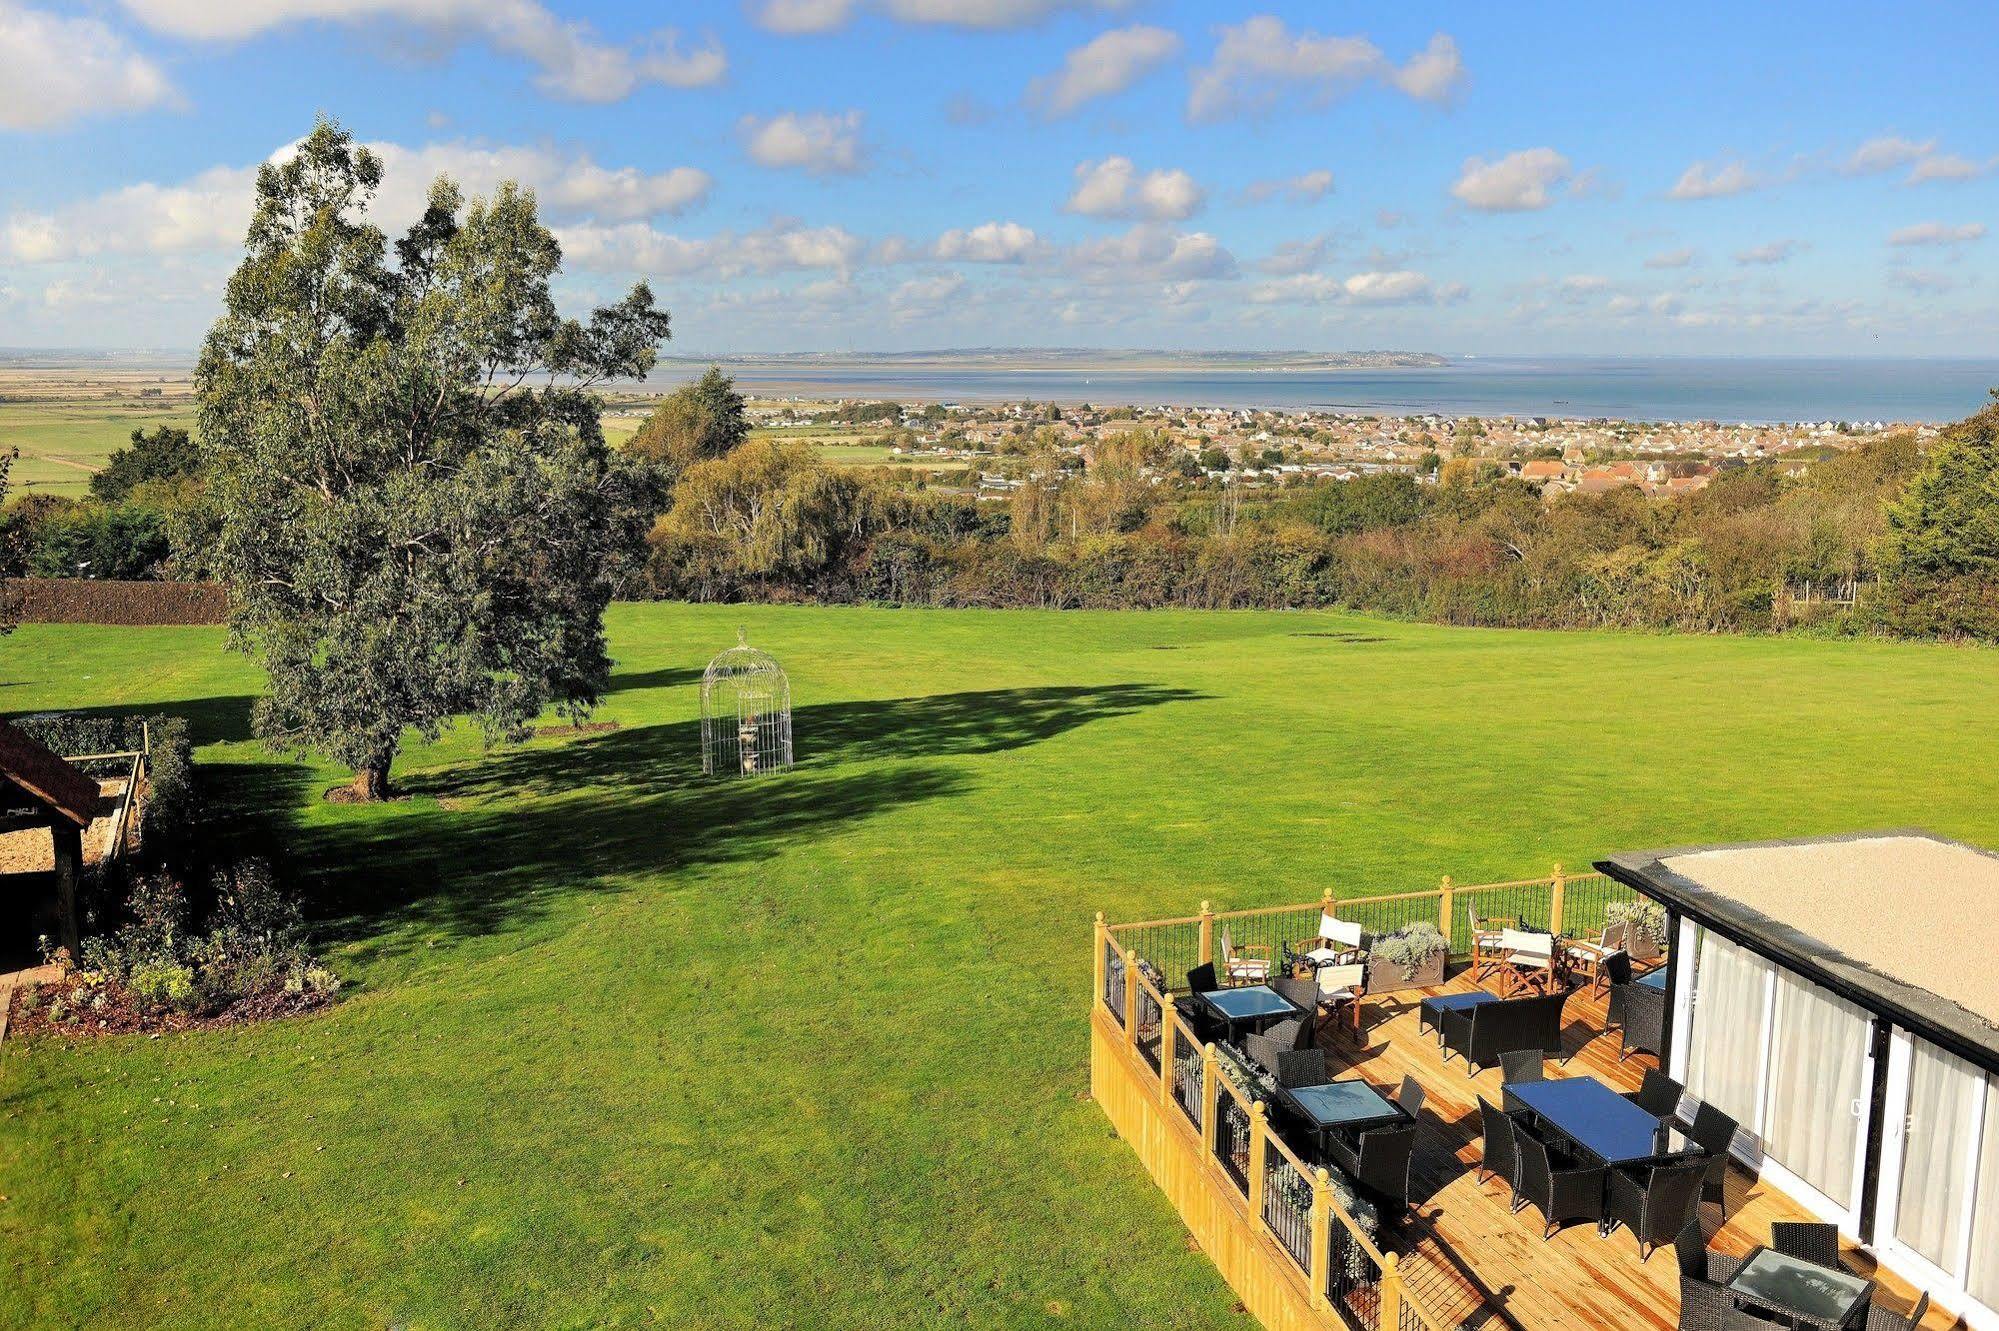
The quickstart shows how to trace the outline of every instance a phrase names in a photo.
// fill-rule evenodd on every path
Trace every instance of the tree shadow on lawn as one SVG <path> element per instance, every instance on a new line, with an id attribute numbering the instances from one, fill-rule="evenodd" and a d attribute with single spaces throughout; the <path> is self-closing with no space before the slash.
<path id="1" fill-rule="evenodd" d="M 615 880 L 632 875 L 669 876 L 691 867 L 764 860 L 789 844 L 905 806 L 964 793 L 970 783 L 960 773 L 915 765 L 847 774 L 820 772 L 654 790 L 588 791 L 566 799 L 499 801 L 469 809 L 426 807 L 294 829 L 292 852 L 312 869 L 308 891 L 322 937 L 344 942 L 373 936 L 393 914 L 397 921 L 468 937 L 531 924 L 554 900 L 580 890 L 608 891 Z M 561 770 L 581 744 L 539 754 L 551 767 L 536 783 L 571 784 Z"/>
<path id="2" fill-rule="evenodd" d="M 911 759 L 998 753 L 1023 748 L 1092 722 L 1128 715 L 1148 707 L 1206 696 L 1184 689 L 1137 684 L 1020 688 L 817 705 L 793 710 L 794 747 L 800 770 L 819 770 L 861 760 Z M 508 750 L 444 769 L 412 774 L 401 783 L 405 791 L 446 800 L 516 794 L 557 797 L 583 787 L 654 791 L 701 781 L 698 720 L 621 730 L 612 734 L 569 741 L 560 749 L 533 748 Z M 755 787 L 796 778 L 773 775 L 749 783 Z"/>
<path id="3" fill-rule="evenodd" d="M 703 671 L 697 669 L 669 667 L 651 671 L 613 674 L 610 679 L 607 694 L 659 689 L 667 689 L 697 683 L 702 679 Z"/>
<path id="4" fill-rule="evenodd" d="M 701 777 L 698 721 L 641 727 L 510 749 L 399 777 L 400 791 L 442 803 L 350 807 L 307 818 L 327 773 L 300 763 L 203 764 L 215 807 L 227 814 L 216 839 L 241 851 L 272 854 L 301 881 L 322 936 L 336 942 L 367 939 L 391 925 L 429 927 L 465 938 L 534 921 L 555 898 L 631 875 L 664 876 L 695 867 L 757 860 L 803 838 L 821 836 L 901 806 L 959 795 L 973 784 L 962 772 L 918 762 L 845 772 L 842 765 L 861 760 L 909 760 L 1016 750 L 1094 721 L 1204 695 L 1150 684 L 1006 689 L 809 707 L 794 712 L 794 729 L 805 760 L 796 771 L 750 779 Z"/>

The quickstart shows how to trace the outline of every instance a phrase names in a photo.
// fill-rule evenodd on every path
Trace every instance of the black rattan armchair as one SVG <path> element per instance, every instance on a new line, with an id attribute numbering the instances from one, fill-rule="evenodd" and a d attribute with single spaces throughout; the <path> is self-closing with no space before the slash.
<path id="1" fill-rule="evenodd" d="M 1699 1190 L 1706 1171 L 1706 1161 L 1697 1157 L 1688 1160 L 1639 1167 L 1631 1172 L 1617 1168 L 1609 1172 L 1605 1206 L 1606 1219 L 1627 1225 L 1638 1242 L 1641 1262 L 1648 1261 L 1657 1246 L 1670 1241 L 1685 1230 L 1697 1211 Z"/>
<path id="2" fill-rule="evenodd" d="M 1606 1168 L 1575 1166 L 1554 1161 L 1546 1144 L 1516 1119 L 1514 1138 L 1517 1156 L 1514 1210 L 1532 1204 L 1544 1217 L 1544 1242 L 1562 1224 L 1572 1220 L 1599 1220 L 1603 1219 Z"/>
<path id="3" fill-rule="evenodd" d="M 1413 1076 L 1405 1076 L 1395 1096 L 1396 1103 L 1409 1117 L 1413 1123 L 1417 1120 L 1425 1098 L 1425 1092 Z"/>
<path id="4" fill-rule="evenodd" d="M 1770 1331 L 1772 1324 L 1736 1307 L 1728 1290 L 1720 1285 L 1683 1276 L 1680 1287 L 1681 1309 L 1677 1325 L 1679 1331 Z"/>
<path id="5" fill-rule="evenodd" d="M 1625 1097 L 1640 1108 L 1665 1122 L 1674 1119 L 1685 1090 L 1682 1085 L 1661 1071 L 1647 1068 L 1644 1073 L 1642 1085 L 1638 1091 L 1628 1093 Z"/>
<path id="6" fill-rule="evenodd" d="M 1687 1135 L 1708 1154 L 1707 1170 L 1702 1189 L 1702 1201 L 1713 1200 L 1726 1209 L 1725 1184 L 1731 1148 L 1739 1126 L 1735 1119 L 1704 1101 L 1698 1108 Z"/>
<path id="7" fill-rule="evenodd" d="M 1817 1222 L 1773 1222 L 1770 1246 L 1779 1253 L 1828 1268 L 1840 1269 L 1837 1225 Z"/>
<path id="8" fill-rule="evenodd" d="M 1644 984 L 1612 985 L 1610 1012 L 1615 1023 L 1621 1027 L 1620 1062 L 1634 1052 L 1662 1053 L 1666 997 L 1663 991 Z"/>
<path id="9" fill-rule="evenodd" d="M 1866 1331 L 1917 1331 L 1927 1311 L 1930 1300 L 1928 1292 L 1924 1292 L 1911 1312 L 1905 1315 L 1893 1312 L 1877 1304 L 1870 1304 L 1866 1324 Z"/>
<path id="10" fill-rule="evenodd" d="M 1514 1121 L 1507 1113 L 1477 1096 L 1483 1138 L 1481 1160 L 1478 1167 L 1477 1180 L 1482 1183 L 1487 1173 L 1505 1179 L 1510 1188 L 1514 1180 L 1516 1161 L 1514 1141 Z"/>
<path id="11" fill-rule="evenodd" d="M 1278 1072 L 1280 1055 L 1291 1051 L 1291 1046 L 1288 1042 L 1269 1035 L 1250 1033 L 1242 1038 L 1243 1051 L 1251 1061 L 1274 1075 Z"/>
<path id="12" fill-rule="evenodd" d="M 1310 977 L 1299 978 L 1283 976 L 1270 980 L 1270 987 L 1307 1014 L 1306 1022 L 1309 1023 L 1318 1006 L 1320 995 L 1316 980 Z"/>
<path id="13" fill-rule="evenodd" d="M 1324 1052 L 1317 1049 L 1298 1050 L 1277 1053 L 1274 1072 L 1279 1087 L 1294 1088 L 1322 1085 L 1330 1081 Z"/>
<path id="14" fill-rule="evenodd" d="M 1710 1251 L 1702 1234 L 1697 1209 L 1695 1215 L 1674 1240 L 1682 1282 L 1690 1280 L 1724 1284 L 1731 1279 L 1740 1265 L 1741 1259 Z"/>
<path id="15" fill-rule="evenodd" d="M 1395 1207 L 1406 1207 L 1409 1195 L 1409 1178 L 1416 1131 L 1414 1124 L 1397 1124 L 1363 1131 L 1359 1134 L 1357 1150 L 1335 1135 L 1328 1138 L 1329 1152 L 1335 1164 L 1348 1174 L 1361 1189 L 1378 1202 L 1390 1204 Z"/>
<path id="16" fill-rule="evenodd" d="M 1546 1055 L 1539 1049 L 1506 1051 L 1500 1055 L 1503 1084 L 1512 1084 L 1545 1080 L 1544 1060 Z"/>
<path id="17" fill-rule="evenodd" d="M 1219 988 L 1216 969 L 1212 963 L 1203 963 L 1187 971 L 1187 982 L 1190 992 L 1197 994 L 1211 992 Z"/>

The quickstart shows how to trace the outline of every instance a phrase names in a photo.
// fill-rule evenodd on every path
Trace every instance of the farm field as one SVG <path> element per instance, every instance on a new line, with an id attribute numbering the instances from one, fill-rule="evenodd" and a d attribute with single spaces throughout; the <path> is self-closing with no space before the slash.
<path id="1" fill-rule="evenodd" d="M 190 428 L 195 412 L 186 374 L 161 371 L 57 371 L 0 369 L 0 452 L 19 451 L 10 479 L 16 494 L 52 494 L 75 498 L 87 496 L 90 476 L 116 450 L 127 445 L 132 430 L 168 425 Z"/>
<path id="2" fill-rule="evenodd" d="M 59 1328 L 1046 1327 L 1241 1328 L 1233 1297 L 1086 1095 L 1090 922 L 1246 906 L 1532 874 L 1626 848 L 1909 825 L 1999 846 L 1999 774 L 1988 759 L 1999 708 L 1999 657 L 1990 652 L 1889 643 L 1462 630 L 1330 614 L 998 612 L 620 605 L 610 615 L 616 690 L 597 716 L 619 728 L 486 752 L 469 731 L 410 748 L 397 769 L 405 797 L 373 808 L 322 803 L 343 771 L 271 756 L 247 737 L 256 671 L 212 630 L 27 626 L 0 642 L 0 709 L 168 707 L 192 717 L 231 835 L 278 839 L 311 892 L 346 993 L 322 1015 L 226 1032 L 0 1048 L 0 1325 Z M 703 783 L 695 722 L 700 668 L 742 626 L 791 671 L 799 770 L 751 782 Z"/>
<path id="3" fill-rule="evenodd" d="M 19 450 L 11 478 L 15 495 L 50 494 L 80 499 L 89 493 L 89 478 L 115 450 L 127 445 L 132 430 L 168 425 L 192 429 L 195 413 L 191 382 L 185 372 L 0 370 L 0 452 Z M 752 434 L 798 440 L 813 445 L 828 462 L 842 466 L 937 465 L 893 457 L 885 447 L 860 442 L 881 436 L 881 426 L 822 425 L 758 429 Z M 602 424 L 609 443 L 621 446 L 635 434 L 651 411 L 651 402 L 619 399 L 606 409 Z M 939 460 L 946 470 L 961 464 Z"/>

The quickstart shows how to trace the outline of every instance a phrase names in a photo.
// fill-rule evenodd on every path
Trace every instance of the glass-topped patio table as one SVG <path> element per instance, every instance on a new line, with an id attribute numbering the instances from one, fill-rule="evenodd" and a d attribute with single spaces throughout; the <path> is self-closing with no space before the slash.
<path id="1" fill-rule="evenodd" d="M 1278 1088 L 1279 1101 L 1319 1138 L 1320 1160 L 1326 1159 L 1324 1136 L 1335 1130 L 1352 1134 L 1374 1127 L 1407 1119 L 1407 1113 L 1364 1080 L 1352 1078 L 1306 1087 Z"/>
<path id="2" fill-rule="evenodd" d="M 1234 1040 L 1240 1027 L 1259 1031 L 1281 1019 L 1305 1016 L 1304 1010 L 1267 985 L 1250 985 L 1200 993 L 1199 998 L 1226 1026 L 1229 1040 Z"/>
<path id="3" fill-rule="evenodd" d="M 1635 983 L 1652 989 L 1664 992 L 1667 986 L 1667 973 L 1662 967 L 1653 971 L 1638 979 Z"/>
<path id="4" fill-rule="evenodd" d="M 1859 1327 L 1865 1322 L 1875 1285 L 1873 1281 L 1841 1269 L 1830 1268 L 1760 1246 L 1747 1257 L 1725 1286 L 1738 1303 L 1750 1305 L 1754 1311 L 1783 1318 L 1792 1326 L 1817 1327 Z"/>
<path id="5" fill-rule="evenodd" d="M 1596 1161 L 1610 1166 L 1658 1157 L 1687 1143 L 1681 1134 L 1604 1083 L 1590 1077 L 1569 1077 L 1546 1081 L 1508 1083 L 1503 1090 L 1507 1109 L 1526 1109 Z"/>

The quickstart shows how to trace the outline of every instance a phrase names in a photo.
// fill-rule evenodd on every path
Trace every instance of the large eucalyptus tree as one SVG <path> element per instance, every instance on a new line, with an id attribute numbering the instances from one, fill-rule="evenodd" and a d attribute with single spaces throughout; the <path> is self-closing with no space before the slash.
<path id="1" fill-rule="evenodd" d="M 653 472 L 606 447 L 593 386 L 607 378 L 643 378 L 670 326 L 644 283 L 584 322 L 559 317 L 549 287 L 561 254 L 531 195 L 509 183 L 469 205 L 446 179 L 433 183 L 425 213 L 394 245 L 366 219 L 383 174 L 379 160 L 334 123 L 323 121 L 291 154 L 260 168 L 245 257 L 227 284 L 226 311 L 207 336 L 199 364 L 200 430 L 221 520 L 214 565 L 231 587 L 231 643 L 262 658 L 270 682 L 254 713 L 257 732 L 280 747 L 317 749 L 356 770 L 355 796 L 381 799 L 405 732 L 434 737 L 452 716 L 473 715 L 494 736 L 518 734 L 548 705 L 578 716 L 599 700 L 609 678 L 601 616 L 624 562 L 639 555 L 659 501 Z"/>

